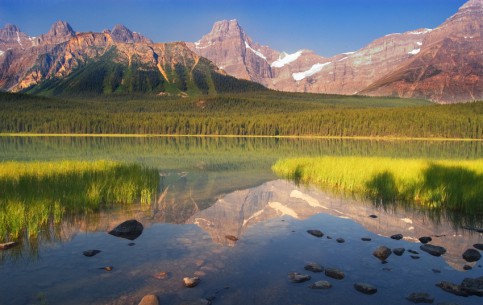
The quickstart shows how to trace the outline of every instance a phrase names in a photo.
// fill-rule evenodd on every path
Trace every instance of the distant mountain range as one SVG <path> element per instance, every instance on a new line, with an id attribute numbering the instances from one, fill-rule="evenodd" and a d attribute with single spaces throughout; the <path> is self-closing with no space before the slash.
<path id="1" fill-rule="evenodd" d="M 290 54 L 280 52 L 254 42 L 243 30 L 236 20 L 215 22 L 211 32 L 196 42 L 154 43 L 149 39 L 120 25 L 100 33 L 76 33 L 68 23 L 60 21 L 54 24 L 48 32 L 38 37 L 30 37 L 14 25 L 6 25 L 0 32 L 0 90 L 51 95 L 101 95 L 121 93 L 144 93 L 185 96 L 264 89 L 258 83 L 275 90 L 350 95 L 354 94 L 424 98 L 440 103 L 453 103 L 483 99 L 483 0 L 470 0 L 459 9 L 457 13 L 435 29 L 419 29 L 398 34 L 389 34 L 372 42 L 358 51 L 345 53 L 326 58 L 306 49 Z"/>

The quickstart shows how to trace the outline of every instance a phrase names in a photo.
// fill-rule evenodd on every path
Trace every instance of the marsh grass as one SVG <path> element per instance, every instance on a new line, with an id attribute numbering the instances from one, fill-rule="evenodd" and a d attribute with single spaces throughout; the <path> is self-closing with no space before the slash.
<path id="1" fill-rule="evenodd" d="M 85 162 L 81 161 L 63 161 L 61 162 L 10 162 L 0 163 L 0 241 L 7 240 L 17 240 L 23 236 L 36 237 L 41 230 L 51 225 L 59 224 L 65 214 L 88 213 L 116 204 L 128 204 L 138 202 L 144 204 L 149 204 L 155 199 L 159 177 L 157 170 L 150 169 L 137 165 L 132 165 L 106 161 Z"/>
<path id="2" fill-rule="evenodd" d="M 445 160 L 401 159 L 374 157 L 319 157 L 315 158 L 296 158 L 279 160 L 272 168 L 276 174 L 282 177 L 294 180 L 296 183 L 313 184 L 338 192 L 361 196 L 372 199 L 383 204 L 402 203 L 416 204 L 431 210 L 451 211 L 471 215 L 483 215 L 483 159 L 471 160 Z"/>

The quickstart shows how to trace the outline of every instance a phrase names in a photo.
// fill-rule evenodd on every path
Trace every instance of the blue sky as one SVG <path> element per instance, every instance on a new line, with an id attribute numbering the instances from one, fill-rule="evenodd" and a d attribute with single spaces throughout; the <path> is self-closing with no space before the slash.
<path id="1" fill-rule="evenodd" d="M 0 0 L 0 24 L 12 23 L 31 36 L 37 36 L 48 31 L 52 23 L 58 20 L 67 20 L 76 31 L 101 31 L 107 28 L 111 29 L 116 23 L 122 23 L 132 30 L 139 32 L 157 42 L 182 41 L 196 41 L 211 30 L 212 24 L 216 21 L 224 19 L 236 19 L 254 41 L 281 51 L 293 52 L 301 48 L 315 50 L 319 55 L 327 56 L 359 49 L 375 39 L 390 33 L 408 31 L 424 27 L 435 28 L 456 12 L 466 0 L 82 0 Z"/>

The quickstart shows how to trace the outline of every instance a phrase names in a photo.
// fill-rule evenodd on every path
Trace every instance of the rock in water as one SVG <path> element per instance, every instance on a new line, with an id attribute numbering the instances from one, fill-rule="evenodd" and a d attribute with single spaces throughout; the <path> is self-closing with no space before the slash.
<path id="1" fill-rule="evenodd" d="M 144 296 L 138 305 L 159 305 L 159 301 L 157 296 L 152 294 Z"/>
<path id="2" fill-rule="evenodd" d="M 0 250 L 7 250 L 14 247 L 19 243 L 16 242 L 9 242 L 5 243 L 1 243 L 0 246 Z"/>
<path id="3" fill-rule="evenodd" d="M 474 262 L 480 260 L 481 256 L 481 255 L 478 250 L 473 249 L 469 249 L 465 251 L 462 256 L 467 262 Z"/>
<path id="4" fill-rule="evenodd" d="M 183 279 L 184 285 L 189 288 L 192 288 L 196 286 L 200 283 L 200 278 L 196 277 L 188 278 L 190 277 L 186 277 L 184 278 Z"/>
<path id="5" fill-rule="evenodd" d="M 374 256 L 378 258 L 382 261 L 384 261 L 390 256 L 392 252 L 391 249 L 385 246 L 380 246 L 380 247 L 376 249 L 373 253 Z"/>
<path id="6" fill-rule="evenodd" d="M 473 278 L 466 278 L 462 281 L 461 285 L 461 289 L 469 295 L 474 295 L 479 297 L 483 296 L 483 276 L 480 276 L 482 277 L 471 279 Z"/>
<path id="7" fill-rule="evenodd" d="M 446 253 L 446 249 L 444 247 L 432 245 L 430 244 L 423 244 L 425 245 L 421 245 L 420 248 L 421 250 L 426 252 L 434 256 L 440 256 Z"/>
<path id="8" fill-rule="evenodd" d="M 318 273 L 319 272 L 323 272 L 324 270 L 324 268 L 318 264 L 316 263 L 309 263 L 303 268 L 306 270 Z"/>
<path id="9" fill-rule="evenodd" d="M 403 237 L 403 235 L 401 234 L 396 234 L 389 237 L 392 239 L 397 240 L 401 240 Z"/>
<path id="10" fill-rule="evenodd" d="M 373 239 L 366 237 L 362 237 L 361 240 L 364 241 L 370 241 Z"/>
<path id="11" fill-rule="evenodd" d="M 324 234 L 319 230 L 315 229 L 310 229 L 312 230 L 307 230 L 308 233 L 316 237 L 323 237 Z"/>
<path id="12" fill-rule="evenodd" d="M 100 250 L 87 250 L 83 252 L 83 255 L 87 257 L 91 257 L 96 255 L 97 254 L 101 252 Z"/>
<path id="13" fill-rule="evenodd" d="M 474 244 L 473 247 L 479 250 L 483 251 L 483 244 Z"/>
<path id="14" fill-rule="evenodd" d="M 291 272 L 293 273 L 289 273 L 288 276 L 291 281 L 295 283 L 301 283 L 303 282 L 308 281 L 312 278 L 308 275 L 303 275 L 299 273 L 295 272 Z"/>
<path id="15" fill-rule="evenodd" d="M 231 241 L 235 242 L 239 240 L 236 236 L 230 235 L 225 235 L 225 238 Z"/>
<path id="16" fill-rule="evenodd" d="M 428 293 L 423 293 L 420 292 L 416 293 L 412 293 L 408 296 L 405 298 L 414 303 L 432 303 L 434 302 L 434 298 L 429 295 Z"/>
<path id="17" fill-rule="evenodd" d="M 392 251 L 395 255 L 400 256 L 402 256 L 404 254 L 405 250 L 404 248 L 395 248 L 397 249 L 393 249 Z"/>
<path id="18" fill-rule="evenodd" d="M 338 238 L 335 240 L 339 243 L 343 243 L 346 241 L 342 238 Z"/>
<path id="19" fill-rule="evenodd" d="M 108 232 L 110 234 L 117 237 L 125 238 L 130 240 L 134 240 L 140 236 L 142 234 L 143 230 L 143 225 L 139 222 L 136 220 L 128 220 L 120 224 L 112 230 Z"/>
<path id="20" fill-rule="evenodd" d="M 326 268 L 325 271 L 325 275 L 332 278 L 340 280 L 344 278 L 345 276 L 344 272 L 335 268 Z"/>
<path id="21" fill-rule="evenodd" d="M 354 286 L 355 289 L 360 292 L 366 294 L 371 295 L 376 293 L 377 292 L 377 288 L 375 286 L 365 283 L 355 283 Z"/>
<path id="22" fill-rule="evenodd" d="M 423 236 L 425 237 L 420 237 L 419 240 L 421 243 L 426 244 L 427 244 L 427 243 L 432 241 L 432 238 L 431 237 Z"/>
<path id="23" fill-rule="evenodd" d="M 332 284 L 330 282 L 326 281 L 318 281 L 316 282 L 310 286 L 310 288 L 315 289 L 328 289 L 332 287 Z"/>

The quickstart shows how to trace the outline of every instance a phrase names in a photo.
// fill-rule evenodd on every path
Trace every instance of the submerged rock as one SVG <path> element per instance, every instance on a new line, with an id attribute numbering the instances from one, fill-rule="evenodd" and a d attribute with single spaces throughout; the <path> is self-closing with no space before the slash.
<path id="1" fill-rule="evenodd" d="M 403 235 L 401 234 L 397 234 L 390 236 L 390 238 L 395 240 L 399 240 L 403 239 Z"/>
<path id="2" fill-rule="evenodd" d="M 343 243 L 346 241 L 342 238 L 338 238 L 335 240 L 339 243 Z"/>
<path id="3" fill-rule="evenodd" d="M 366 237 L 361 238 L 362 241 L 370 241 L 373 239 Z"/>
<path id="4" fill-rule="evenodd" d="M 390 256 L 392 252 L 391 249 L 385 246 L 380 246 L 380 247 L 376 249 L 373 253 L 373 257 L 374 256 L 378 258 L 382 261 L 384 261 Z"/>
<path id="5" fill-rule="evenodd" d="M 230 235 L 226 235 L 225 238 L 231 241 L 235 242 L 239 240 L 236 236 Z"/>
<path id="6" fill-rule="evenodd" d="M 359 282 L 354 284 L 354 288 L 358 291 L 365 294 L 371 295 L 376 293 L 377 292 L 377 288 L 374 286 L 370 284 L 364 283 Z"/>
<path id="7" fill-rule="evenodd" d="M 421 250 L 426 252 L 434 256 L 440 256 L 446 253 L 446 249 L 444 247 L 432 245 L 430 244 L 423 244 L 425 245 L 421 245 L 420 248 Z"/>
<path id="8" fill-rule="evenodd" d="M 111 271 L 115 268 L 112 266 L 104 266 L 106 267 L 102 267 L 98 269 L 102 269 L 106 271 Z"/>
<path id="9" fill-rule="evenodd" d="M 408 296 L 405 298 L 414 303 L 432 303 L 434 302 L 434 298 L 432 297 L 427 293 L 418 292 L 416 293 L 412 293 Z"/>
<path id="10" fill-rule="evenodd" d="M 404 254 L 405 250 L 404 248 L 395 248 L 397 249 L 393 249 L 392 251 L 395 255 L 400 256 L 402 256 Z"/>
<path id="11" fill-rule="evenodd" d="M 436 285 L 445 291 L 459 296 L 469 296 L 473 295 L 478 296 L 483 296 L 483 276 L 478 278 L 466 278 L 462 281 L 460 285 L 455 284 L 450 282 L 443 281 L 437 284 Z"/>
<path id="12" fill-rule="evenodd" d="M 320 237 L 319 238 L 324 236 L 324 235 L 320 230 L 314 229 L 310 229 L 312 230 L 307 230 L 308 233 L 316 237 Z"/>
<path id="13" fill-rule="evenodd" d="M 97 254 L 101 252 L 101 250 L 85 250 L 87 251 L 83 251 L 83 255 L 87 257 L 91 257 L 96 255 Z"/>
<path id="14" fill-rule="evenodd" d="M 483 251 L 483 244 L 474 244 L 473 247 L 479 250 Z"/>
<path id="15" fill-rule="evenodd" d="M 130 240 L 134 240 L 140 236 L 142 234 L 143 230 L 143 225 L 139 222 L 136 220 L 128 220 L 116 226 L 113 230 L 112 230 L 108 232 L 110 234 L 117 237 L 125 238 Z"/>
<path id="16" fill-rule="evenodd" d="M 408 252 L 414 254 L 418 255 L 419 253 L 420 252 L 410 249 L 409 248 Z"/>
<path id="17" fill-rule="evenodd" d="M 338 269 L 334 268 L 326 268 L 325 271 L 325 275 L 332 278 L 339 280 L 343 279 L 345 276 L 344 272 Z"/>
<path id="18" fill-rule="evenodd" d="M 157 296 L 152 294 L 144 296 L 138 305 L 159 305 L 159 301 Z"/>
<path id="19" fill-rule="evenodd" d="M 185 286 L 189 288 L 192 288 L 196 286 L 200 283 L 200 278 L 198 277 L 194 277 L 190 278 L 188 277 L 184 277 L 183 280 Z"/>
<path id="20" fill-rule="evenodd" d="M 295 283 L 300 283 L 308 281 L 311 279 L 311 276 L 307 275 L 305 275 L 295 272 L 291 272 L 293 273 L 289 273 L 288 276 L 291 281 Z"/>
<path id="21" fill-rule="evenodd" d="M 310 286 L 309 287 L 313 289 L 329 289 L 333 286 L 332 285 L 330 282 L 326 281 L 318 281 L 316 282 Z"/>
<path id="22" fill-rule="evenodd" d="M 316 263 L 309 263 L 303 268 L 306 270 L 318 273 L 319 272 L 324 272 L 324 267 L 323 267 Z"/>
<path id="23" fill-rule="evenodd" d="M 426 237 L 420 237 L 419 240 L 421 243 L 426 244 L 427 244 L 427 243 L 432 241 L 432 238 L 428 236 L 424 236 Z"/>
<path id="24" fill-rule="evenodd" d="M 473 262 L 477 261 L 481 259 L 481 255 L 478 250 L 472 249 L 468 249 L 463 253 L 462 257 L 468 262 Z"/>

